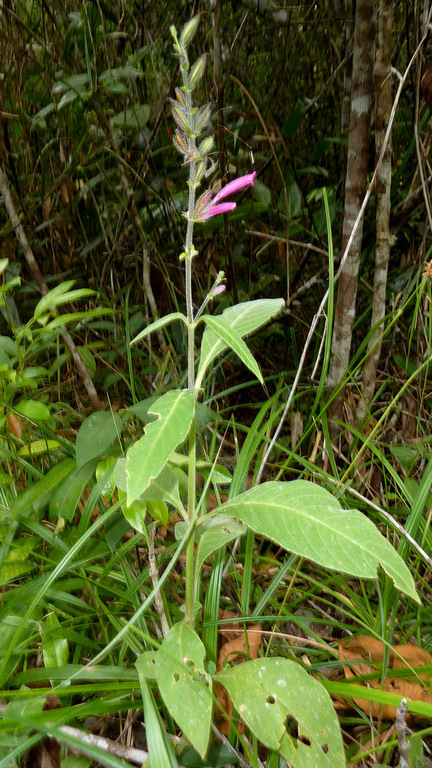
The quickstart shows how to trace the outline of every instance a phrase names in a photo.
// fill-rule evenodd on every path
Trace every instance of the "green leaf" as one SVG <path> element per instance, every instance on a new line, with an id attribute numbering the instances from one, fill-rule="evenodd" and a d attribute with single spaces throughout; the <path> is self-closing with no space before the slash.
<path id="1" fill-rule="evenodd" d="M 167 526 L 169 521 L 169 514 L 167 506 L 165 502 L 161 501 L 147 501 L 147 507 L 150 514 L 154 520 L 164 526 Z"/>
<path id="2" fill-rule="evenodd" d="M 136 659 L 135 664 L 138 671 L 139 675 L 143 675 L 145 679 L 149 681 L 156 682 L 155 672 L 156 668 L 156 661 L 157 651 L 145 651 Z"/>
<path id="3" fill-rule="evenodd" d="M 13 516 L 15 517 L 33 510 L 35 504 L 39 507 L 48 502 L 53 492 L 75 468 L 75 461 L 72 459 L 67 459 L 53 466 L 43 478 L 35 483 L 28 489 L 18 497 L 13 506 Z"/>
<path id="4" fill-rule="evenodd" d="M 329 568 L 363 578 L 376 578 L 379 564 L 393 580 L 397 588 L 419 602 L 413 579 L 407 566 L 389 542 L 379 532 L 373 523 L 357 510 L 343 510 L 336 498 L 324 488 L 311 482 L 298 480 L 290 482 L 269 482 L 255 487 L 220 506 L 219 510 L 238 518 L 245 523 L 255 532 L 272 540 L 289 551 Z"/>
<path id="5" fill-rule="evenodd" d="M 293 768 L 345 768 L 344 750 L 338 722 L 330 697 L 320 683 L 310 676 L 295 662 L 280 658 L 268 658 L 245 662 L 235 667 L 230 667 L 213 677 L 227 689 L 237 711 L 261 743 L 281 754 Z"/>
<path id="6" fill-rule="evenodd" d="M 45 330 L 54 330 L 59 327 L 72 322 L 83 320 L 87 322 L 94 318 L 111 314 L 114 314 L 117 310 L 110 307 L 98 307 L 100 308 L 88 309 L 84 311 L 79 311 L 71 313 L 64 313 L 55 318 L 45 325 Z M 43 321 L 46 322 L 47 318 L 46 316 Z M 38 320 L 41 322 L 42 318 Z"/>
<path id="7" fill-rule="evenodd" d="M 132 78 L 141 77 L 145 74 L 143 71 L 129 65 L 125 65 L 125 66 L 117 68 L 110 69 L 105 71 L 99 75 L 99 80 L 102 81 L 107 80 L 112 78 L 116 79 L 127 78 Z M 150 107 L 148 107 L 149 117 L 150 115 Z"/>
<path id="8" fill-rule="evenodd" d="M 255 178 L 254 185 L 253 193 L 255 199 L 268 207 L 271 203 L 272 196 L 269 187 L 259 180 Z"/>
<path id="9" fill-rule="evenodd" d="M 29 444 L 21 447 L 18 452 L 18 455 L 23 457 L 34 456 L 45 454 L 56 450 L 62 448 L 59 442 L 55 440 L 36 440 Z"/>
<path id="10" fill-rule="evenodd" d="M 144 436 L 131 447 L 127 454 L 126 470 L 127 482 L 127 496 L 129 505 L 144 493 L 152 481 L 157 478 L 166 464 L 171 454 L 187 438 L 194 414 L 195 398 L 189 390 L 174 390 L 161 396 L 154 404 L 149 412 L 158 416 L 157 420 L 146 425 Z"/>
<path id="11" fill-rule="evenodd" d="M 150 106 L 146 104 L 139 104 L 126 109 L 122 112 L 114 116 L 113 123 L 116 127 L 141 128 L 147 124 L 150 114 Z"/>
<path id="12" fill-rule="evenodd" d="M 55 489 L 51 496 L 49 504 L 49 513 L 50 519 L 56 520 L 60 518 L 64 518 L 71 523 L 84 490 L 93 476 L 96 468 L 97 458 L 91 462 L 85 464 L 78 468 L 66 478 L 64 482 Z"/>
<path id="13" fill-rule="evenodd" d="M 100 411 L 92 414 L 83 422 L 78 432 L 76 442 L 76 458 L 77 468 L 79 468 L 88 461 L 101 456 L 107 451 L 113 442 L 121 434 L 122 424 L 120 415 L 105 411 Z"/>
<path id="14" fill-rule="evenodd" d="M 301 203 L 302 203 L 300 190 L 293 176 L 290 176 L 286 182 L 286 191 L 288 206 L 288 213 L 290 219 L 296 218 L 301 213 Z M 286 208 L 285 191 L 282 189 L 279 199 L 279 207 L 282 213 L 286 215 L 287 213 Z"/>
<path id="15" fill-rule="evenodd" d="M 261 299 L 243 303 L 227 308 L 223 311 L 222 316 L 228 325 L 241 337 L 253 332 L 266 323 L 281 310 L 285 303 L 284 299 Z M 199 365 L 196 382 L 196 387 L 200 388 L 205 373 L 214 359 L 229 347 L 212 328 L 206 327 L 202 340 Z"/>
<path id="16" fill-rule="evenodd" d="M 135 530 L 144 535 L 146 535 L 146 530 L 145 519 L 147 511 L 147 503 L 140 500 L 141 499 L 134 500 L 129 506 L 126 502 L 126 493 L 119 488 L 118 493 L 120 500 L 124 499 L 125 503 L 122 504 L 122 512 L 125 518 Z"/>
<path id="17" fill-rule="evenodd" d="M 195 631 L 183 621 L 174 625 L 164 640 L 156 656 L 156 677 L 160 692 L 171 715 L 201 756 L 205 755 L 209 740 L 212 709 L 212 697 L 210 691 L 210 679 L 204 668 L 205 648 Z"/>
<path id="18" fill-rule="evenodd" d="M 55 614 L 49 613 L 43 623 L 43 630 L 42 647 L 43 659 L 45 668 L 58 668 L 68 664 L 69 652 L 68 641 L 64 636 L 58 619 Z"/>
<path id="19" fill-rule="evenodd" d="M 219 316 L 203 315 L 202 320 L 215 331 L 225 345 L 234 351 L 242 361 L 258 379 L 263 384 L 263 379 L 257 363 L 247 346 L 238 333 L 229 326 L 223 316 Z"/>
<path id="20" fill-rule="evenodd" d="M 99 482 L 108 470 L 112 467 L 114 468 L 117 462 L 117 457 L 111 456 L 98 463 L 95 473 L 97 482 Z M 114 478 L 114 470 L 106 481 L 105 485 L 101 491 L 101 494 L 108 502 L 114 494 L 116 486 Z"/>
<path id="21" fill-rule="evenodd" d="M 64 294 L 66 294 L 76 281 L 73 280 L 69 280 L 63 282 L 56 286 L 43 296 L 37 304 L 34 310 L 34 317 L 36 318 L 56 305 L 56 302 L 61 300 Z"/>
<path id="22" fill-rule="evenodd" d="M 179 312 L 174 312 L 176 313 L 171 313 L 159 319 L 152 323 L 141 331 L 131 342 L 131 345 L 161 328 L 177 320 L 180 320 L 187 324 L 187 320 L 186 316 Z"/>
<path id="23" fill-rule="evenodd" d="M 146 732 L 149 755 L 149 763 L 152 768 L 178 768 L 178 764 L 169 741 L 157 707 L 152 694 L 148 687 L 145 676 L 139 671 L 139 678 L 143 701 L 144 713 L 144 719 L 146 726 Z"/>
<path id="24" fill-rule="evenodd" d="M 196 559 L 198 572 L 205 560 L 214 552 L 240 536 L 246 533 L 247 527 L 225 514 L 219 514 L 212 516 L 207 516 L 200 519 L 196 529 L 196 538 L 197 546 Z"/>
<path id="25" fill-rule="evenodd" d="M 179 484 L 177 476 L 166 465 L 157 478 L 152 480 L 146 491 L 138 499 L 143 502 L 152 501 L 163 501 L 170 504 L 182 513 L 184 510 L 179 493 Z M 113 479 L 118 488 L 126 492 L 127 488 L 126 471 L 126 459 L 117 459 L 117 461 L 113 476 Z"/>
<path id="26" fill-rule="evenodd" d="M 14 407 L 17 412 L 24 417 L 32 421 L 46 421 L 51 419 L 51 415 L 48 407 L 43 403 L 33 400 L 25 400 L 25 399 L 18 402 Z"/>

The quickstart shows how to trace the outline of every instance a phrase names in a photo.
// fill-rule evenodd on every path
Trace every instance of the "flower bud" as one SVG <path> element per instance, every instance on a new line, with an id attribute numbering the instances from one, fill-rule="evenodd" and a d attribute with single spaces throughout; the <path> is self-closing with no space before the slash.
<path id="1" fill-rule="evenodd" d="M 177 101 L 179 102 L 182 107 L 186 107 L 186 103 L 183 92 L 178 88 L 176 88 L 175 91 Z"/>
<path id="2" fill-rule="evenodd" d="M 193 38 L 197 30 L 199 22 L 199 16 L 195 16 L 188 22 L 184 26 L 181 33 L 180 38 L 180 45 L 186 48 L 189 44 Z"/>
<path id="3" fill-rule="evenodd" d="M 190 91 L 194 89 L 204 73 L 206 64 L 206 54 L 203 54 L 193 65 L 190 71 L 189 76 L 189 85 Z"/>
<path id="4" fill-rule="evenodd" d="M 204 161 L 201 159 L 196 163 L 195 178 L 195 184 L 197 185 L 200 183 L 205 171 L 205 165 Z"/>
<path id="5" fill-rule="evenodd" d="M 207 136 L 201 143 L 198 148 L 198 150 L 201 156 L 204 157 L 209 154 L 212 150 L 214 146 L 214 141 L 213 136 Z"/>
<path id="6" fill-rule="evenodd" d="M 178 130 L 177 129 L 175 135 L 173 138 L 173 143 L 178 151 L 185 155 L 188 151 L 188 147 L 187 140 L 185 134 Z"/>
<path id="7" fill-rule="evenodd" d="M 204 129 L 210 119 L 211 111 L 211 104 L 206 104 L 198 109 L 194 117 L 194 122 L 195 132 L 198 136 Z"/>
<path id="8" fill-rule="evenodd" d="M 185 110 L 175 101 L 172 99 L 170 99 L 172 109 L 172 113 L 175 121 L 178 127 L 183 131 L 189 134 L 190 129 Z"/>

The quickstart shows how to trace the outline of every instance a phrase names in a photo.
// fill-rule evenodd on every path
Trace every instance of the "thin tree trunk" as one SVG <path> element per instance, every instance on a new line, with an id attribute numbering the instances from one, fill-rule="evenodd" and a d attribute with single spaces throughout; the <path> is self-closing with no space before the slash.
<path id="1" fill-rule="evenodd" d="M 356 6 L 351 105 L 346 181 L 345 186 L 345 201 L 342 246 L 341 251 L 343 253 L 352 231 L 365 194 L 366 188 L 370 141 L 370 130 L 373 92 L 373 79 L 375 28 L 374 0 L 357 0 Z M 356 232 L 340 278 L 335 313 L 332 350 L 328 380 L 328 387 L 332 390 L 336 388 L 344 375 L 349 363 L 355 309 L 362 238 L 362 221 Z M 333 402 L 332 413 L 334 418 L 343 419 L 343 405 L 342 398 L 338 398 Z"/>
<path id="2" fill-rule="evenodd" d="M 3 197 L 6 210 L 29 267 L 39 287 L 41 294 L 44 295 L 48 293 L 48 288 L 32 250 L 19 217 L 16 211 L 10 190 L 7 178 L 2 166 L 0 164 L 0 192 Z M 95 410 L 102 410 L 103 408 L 91 378 L 75 344 L 70 334 L 64 326 L 60 326 L 60 331 L 65 344 L 70 351 L 73 362 L 82 381 L 92 404 Z"/>
<path id="3" fill-rule="evenodd" d="M 377 325 L 385 317 L 385 309 L 387 277 L 390 249 L 389 229 L 390 225 L 391 159 L 391 139 L 387 144 L 377 176 L 376 191 L 376 249 L 371 327 Z M 392 0 L 381 0 L 379 10 L 375 72 L 376 114 L 376 161 L 380 155 L 392 108 L 391 71 Z M 382 325 L 379 325 L 370 340 L 368 347 L 368 357 L 364 367 L 362 379 L 362 398 L 359 403 L 357 413 L 359 419 L 363 418 L 374 394 L 378 366 L 382 344 Z"/>

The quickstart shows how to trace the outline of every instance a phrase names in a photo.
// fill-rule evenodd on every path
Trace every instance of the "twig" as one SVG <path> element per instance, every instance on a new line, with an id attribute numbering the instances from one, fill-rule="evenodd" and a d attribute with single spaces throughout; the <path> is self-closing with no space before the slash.
<path id="1" fill-rule="evenodd" d="M 123 745 L 111 739 L 84 731 L 73 727 L 64 725 L 65 726 L 59 726 L 58 731 L 66 737 L 70 736 L 82 742 L 82 748 L 71 744 L 67 738 L 63 739 L 56 733 L 55 738 L 62 743 L 66 744 L 71 752 L 78 755 L 87 754 L 93 758 L 91 747 L 97 747 L 111 755 L 124 759 L 136 765 L 142 766 L 148 759 L 148 753 L 140 749 Z M 106 765 L 111 766 L 111 762 L 107 760 Z M 98 758 L 98 762 L 103 762 L 103 758 Z"/>
<path id="2" fill-rule="evenodd" d="M 430 31 L 427 31 L 414 52 L 403 76 L 399 75 L 400 81 L 391 112 L 381 150 L 372 178 L 357 216 L 334 279 L 335 284 L 337 282 L 344 266 L 358 228 L 363 218 L 364 213 L 372 193 L 391 133 L 397 107 L 402 91 L 411 68 L 423 45 Z M 293 383 L 283 412 L 280 421 L 272 439 L 264 453 L 256 480 L 256 486 L 260 483 L 265 466 L 282 429 L 283 424 L 291 406 L 305 362 L 307 352 L 329 296 L 329 289 L 327 289 L 312 322 L 304 347 Z"/>
<path id="3" fill-rule="evenodd" d="M 11 223 L 28 265 L 38 285 L 42 295 L 48 294 L 48 288 L 34 255 L 19 217 L 16 211 L 9 186 L 7 178 L 2 166 L 0 164 L 0 191 L 5 203 L 5 207 Z M 66 327 L 62 325 L 60 331 L 65 344 L 70 351 L 74 364 L 83 383 L 93 406 L 95 410 L 102 410 L 103 408 L 91 378 L 74 342 Z"/>
<path id="4" fill-rule="evenodd" d="M 169 633 L 169 625 L 167 619 L 163 602 L 159 586 L 159 577 L 156 563 L 154 543 L 155 543 L 156 525 L 155 522 L 150 525 L 149 532 L 149 549 L 148 553 L 149 565 L 149 572 L 153 586 L 156 590 L 154 598 L 154 602 L 156 610 L 159 616 L 164 637 Z"/>
<path id="5" fill-rule="evenodd" d="M 407 699 L 402 698 L 396 712 L 396 726 L 398 734 L 398 744 L 400 756 L 399 768 L 409 768 L 408 751 L 406 716 L 408 704 Z"/>

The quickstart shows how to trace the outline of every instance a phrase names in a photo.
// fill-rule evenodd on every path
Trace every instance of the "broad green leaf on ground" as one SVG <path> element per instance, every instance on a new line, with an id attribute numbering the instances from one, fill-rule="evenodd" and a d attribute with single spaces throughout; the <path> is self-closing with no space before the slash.
<path id="1" fill-rule="evenodd" d="M 263 379 L 257 363 L 247 346 L 240 336 L 226 321 L 222 316 L 203 315 L 202 319 L 217 335 L 226 346 L 236 353 L 241 360 L 251 371 L 258 379 L 263 384 Z"/>
<path id="2" fill-rule="evenodd" d="M 198 572 L 205 560 L 214 552 L 245 533 L 248 527 L 225 514 L 218 514 L 212 517 L 207 517 L 201 518 L 196 528 L 196 534 L 197 550 L 196 555 L 197 567 Z"/>
<path id="3" fill-rule="evenodd" d="M 131 342 L 132 345 L 145 337 L 165 326 L 177 320 L 183 321 L 187 325 L 187 320 L 186 316 L 179 312 L 174 312 L 176 313 L 171 313 L 155 321 L 142 330 Z"/>
<path id="4" fill-rule="evenodd" d="M 204 757 L 208 746 L 213 702 L 210 690 L 211 681 L 204 669 L 205 647 L 195 631 L 183 621 L 173 626 L 161 645 L 156 658 L 156 674 L 159 690 L 170 713 L 200 755 Z"/>
<path id="5" fill-rule="evenodd" d="M 245 662 L 234 667 L 230 667 L 214 676 L 227 690 L 238 713 L 261 743 L 269 748 L 279 752 L 293 768 L 345 768 L 344 750 L 339 725 L 330 697 L 319 682 L 307 674 L 298 663 L 281 658 L 268 658 Z"/>
<path id="6" fill-rule="evenodd" d="M 253 332 L 266 323 L 281 310 L 285 303 L 283 299 L 260 299 L 239 304 L 225 309 L 221 316 L 229 326 L 233 330 L 241 337 Z M 214 359 L 229 347 L 211 327 L 206 327 L 202 340 L 200 358 L 196 382 L 196 387 L 200 387 L 206 371 Z"/>
<path id="7" fill-rule="evenodd" d="M 83 422 L 78 432 L 76 442 L 76 462 L 78 468 L 93 459 L 99 457 L 105 453 L 114 441 L 120 435 L 122 427 L 122 423 L 120 415 L 105 411 L 100 411 L 92 414 Z"/>
<path id="8" fill-rule="evenodd" d="M 325 567 L 363 578 L 376 578 L 379 565 L 392 578 L 397 588 L 419 602 L 412 576 L 405 563 L 386 538 L 381 535 L 373 523 L 357 510 L 344 510 L 337 499 L 323 487 L 307 481 L 297 480 L 290 482 L 270 482 L 254 487 L 222 505 L 219 510 L 239 519 L 255 532 L 272 540 L 289 551 L 311 560 Z"/>
<path id="9" fill-rule="evenodd" d="M 128 506 L 146 491 L 152 481 L 157 478 L 166 464 L 171 454 L 187 437 L 194 414 L 195 398 L 189 390 L 174 390 L 161 396 L 154 404 L 149 413 L 157 415 L 158 419 L 146 425 L 144 436 L 131 447 L 127 454 L 126 469 Z"/>

